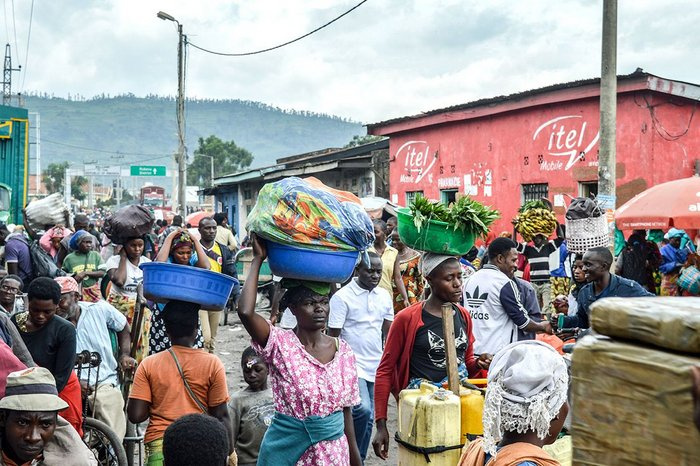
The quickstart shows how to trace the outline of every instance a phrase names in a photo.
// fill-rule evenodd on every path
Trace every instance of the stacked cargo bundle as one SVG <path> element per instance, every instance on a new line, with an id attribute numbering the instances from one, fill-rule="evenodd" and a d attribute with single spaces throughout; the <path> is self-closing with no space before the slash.
<path id="1" fill-rule="evenodd" d="M 584 465 L 618 464 L 633 465 L 665 464 L 670 465 L 700 465 L 700 434 L 693 423 L 692 385 L 691 368 L 700 365 L 700 298 L 609 298 L 598 301 L 592 307 L 591 326 L 601 336 L 589 336 L 579 341 L 573 354 L 573 431 L 574 463 Z"/>

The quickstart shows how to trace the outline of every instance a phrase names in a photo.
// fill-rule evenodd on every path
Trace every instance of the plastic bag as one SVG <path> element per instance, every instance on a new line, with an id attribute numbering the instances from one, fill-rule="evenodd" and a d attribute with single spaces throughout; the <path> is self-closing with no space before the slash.
<path id="1" fill-rule="evenodd" d="M 374 242 L 373 225 L 357 197 L 350 193 L 329 188 L 315 178 L 302 179 L 295 177 L 289 177 L 277 182 L 264 185 L 260 192 L 255 206 L 248 217 L 247 229 L 270 241 L 297 247 L 319 250 L 332 250 L 349 251 L 366 249 Z"/>
<path id="2" fill-rule="evenodd" d="M 595 201 L 589 198 L 578 197 L 573 199 L 569 207 L 566 212 L 566 219 L 572 220 L 576 220 L 593 217 L 599 217 L 604 214 L 602 210 Z"/>
<path id="3" fill-rule="evenodd" d="M 126 239 L 143 236 L 151 231 L 155 220 L 153 215 L 148 208 L 140 205 L 131 205 L 122 208 L 105 220 L 103 227 L 104 232 L 114 244 L 123 244 Z"/>
<path id="4" fill-rule="evenodd" d="M 35 231 L 43 231 L 58 224 L 70 225 L 70 211 L 63 199 L 62 195 L 58 193 L 54 193 L 42 199 L 31 201 L 25 208 L 24 212 L 28 225 Z"/>
<path id="5" fill-rule="evenodd" d="M 31 260 L 34 277 L 42 277 L 55 278 L 61 276 L 65 276 L 66 274 L 62 269 L 58 268 L 49 254 L 40 246 L 38 241 L 32 241 L 29 245 L 30 258 Z"/>

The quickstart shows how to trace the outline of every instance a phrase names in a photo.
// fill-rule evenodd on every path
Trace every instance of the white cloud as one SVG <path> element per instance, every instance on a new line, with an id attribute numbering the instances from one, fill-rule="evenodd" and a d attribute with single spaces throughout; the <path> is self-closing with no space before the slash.
<path id="1" fill-rule="evenodd" d="M 273 52 L 242 58 L 216 57 L 190 48 L 187 84 L 188 96 L 257 100 L 281 107 L 313 110 L 371 122 L 551 84 L 596 76 L 600 69 L 601 2 L 492 1 L 371 0 L 352 13 L 313 36 Z M 126 93 L 174 95 L 176 88 L 175 66 L 177 37 L 174 24 L 156 19 L 156 11 L 163 10 L 180 20 L 191 41 L 206 48 L 229 52 L 247 51 L 275 45 L 313 29 L 354 5 L 356 0 L 173 1 L 105 0 L 101 1 L 67 0 L 59 2 L 36 2 L 25 89 L 53 93 L 58 96 Z M 693 0 L 680 1 L 669 4 L 648 0 L 619 3 L 618 73 L 629 73 L 639 66 L 660 76 L 700 83 L 697 55 L 700 40 L 696 30 L 700 13 Z M 24 62 L 30 2 L 15 2 L 19 57 L 13 57 L 15 64 Z M 11 17 L 7 36 L 14 42 Z M 15 92 L 23 76 L 15 75 Z"/>

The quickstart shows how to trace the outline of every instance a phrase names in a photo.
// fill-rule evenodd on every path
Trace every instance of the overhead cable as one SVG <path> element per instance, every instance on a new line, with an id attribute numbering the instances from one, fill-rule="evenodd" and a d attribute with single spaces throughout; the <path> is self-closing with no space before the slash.
<path id="1" fill-rule="evenodd" d="M 337 21 L 350 13 L 368 1 L 369 0 L 363 0 L 345 12 L 317 28 L 303 35 L 278 45 L 271 47 L 255 51 L 239 53 L 227 53 L 210 50 L 195 44 L 189 41 L 187 42 L 190 46 L 207 53 L 222 56 L 237 57 L 254 55 L 263 53 L 278 49 L 303 39 L 315 33 Z"/>

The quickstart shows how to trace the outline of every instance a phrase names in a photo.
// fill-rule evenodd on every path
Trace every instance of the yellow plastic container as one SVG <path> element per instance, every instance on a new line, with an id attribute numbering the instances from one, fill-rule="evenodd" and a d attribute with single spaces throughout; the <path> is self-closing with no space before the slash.
<path id="1" fill-rule="evenodd" d="M 450 392 L 427 383 L 422 383 L 419 389 L 406 389 L 400 392 L 398 410 L 399 423 L 398 427 L 400 439 L 414 446 L 426 448 L 444 446 L 456 446 L 464 443 L 461 436 L 460 423 L 460 413 L 461 407 L 460 398 Z M 428 465 L 433 466 L 453 466 L 458 463 L 461 452 L 460 448 L 429 454 L 430 464 L 426 460 L 425 455 L 410 450 L 399 443 L 398 466 L 405 466 Z"/>
<path id="2" fill-rule="evenodd" d="M 483 426 L 482 422 L 484 402 L 484 397 L 480 391 L 461 387 L 460 390 L 461 414 L 461 427 L 462 443 L 477 436 L 483 435 Z"/>

